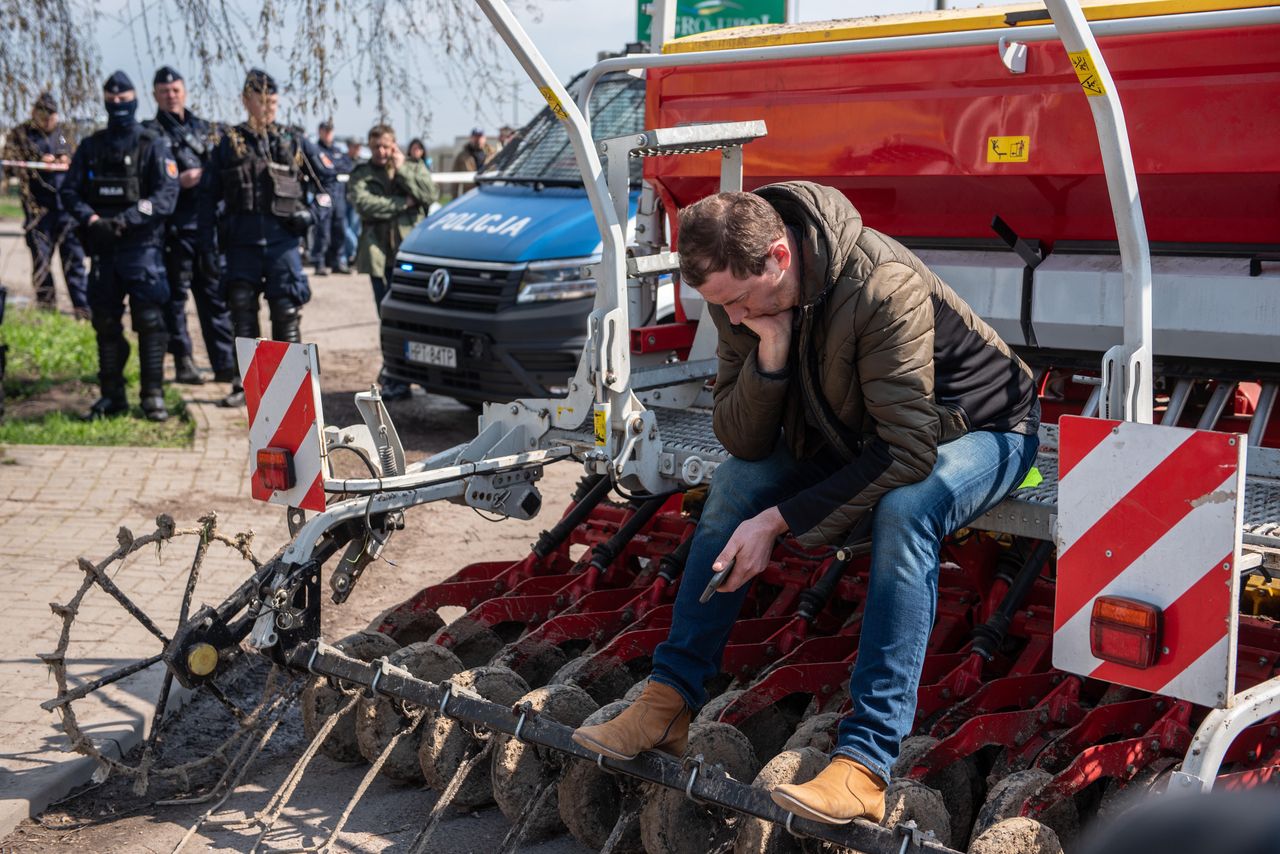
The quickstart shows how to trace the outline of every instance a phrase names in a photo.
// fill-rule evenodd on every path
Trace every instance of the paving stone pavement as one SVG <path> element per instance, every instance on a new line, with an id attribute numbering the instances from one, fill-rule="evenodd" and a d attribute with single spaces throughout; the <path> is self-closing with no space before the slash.
<path id="1" fill-rule="evenodd" d="M 282 513 L 249 500 L 245 411 L 219 409 L 214 402 L 227 386 L 183 387 L 196 428 L 194 445 L 185 449 L 98 448 L 45 446 L 0 446 L 0 626 L 10 642 L 0 657 L 0 839 L 18 823 L 89 779 L 96 763 L 64 750 L 69 746 L 56 715 L 39 707 L 57 692 L 52 674 L 36 654 L 55 650 L 62 624 L 48 604 L 69 602 L 85 576 L 76 563 L 81 555 L 97 563 L 115 550 L 117 529 L 125 525 L 137 535 L 154 532 L 156 515 L 169 513 L 181 528 L 195 526 L 201 513 L 217 509 L 219 530 L 229 534 L 253 530 L 258 555 L 269 556 L 287 537 Z M 72 684 L 101 676 L 122 665 L 160 652 L 160 642 L 100 589 L 87 594 L 73 626 L 67 657 Z M 110 571 L 115 583 L 168 633 L 174 629 L 197 538 L 184 536 L 159 553 L 147 548 Z M 104 751 L 118 753 L 135 745 L 151 719 L 160 672 L 158 666 L 118 682 L 75 707 L 83 729 Z M 235 553 L 214 545 L 203 568 L 193 604 L 216 603 L 245 576 L 247 564 Z M 0 276 L 14 300 L 30 299 L 29 260 L 12 223 L 0 224 Z M 199 338 L 194 316 L 191 327 Z"/>

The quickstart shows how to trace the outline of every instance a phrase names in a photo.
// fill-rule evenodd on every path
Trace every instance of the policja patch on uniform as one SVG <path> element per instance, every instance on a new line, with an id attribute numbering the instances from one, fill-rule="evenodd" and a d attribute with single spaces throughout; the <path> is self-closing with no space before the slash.
<path id="1" fill-rule="evenodd" d="M 151 216 L 153 213 L 153 207 L 152 202 L 148 199 L 144 198 L 139 200 L 137 204 L 138 209 L 144 216 Z"/>
<path id="2" fill-rule="evenodd" d="M 178 178 L 179 171 L 175 160 L 166 157 L 164 164 L 165 171 L 169 178 Z"/>

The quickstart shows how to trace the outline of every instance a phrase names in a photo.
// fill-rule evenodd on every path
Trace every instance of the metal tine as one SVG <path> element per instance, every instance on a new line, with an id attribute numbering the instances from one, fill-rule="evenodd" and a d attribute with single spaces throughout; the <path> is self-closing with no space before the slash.
<path id="1" fill-rule="evenodd" d="M 253 743 L 253 738 L 246 738 L 235 755 L 227 764 L 223 773 L 217 782 L 205 794 L 188 798 L 175 798 L 159 800 L 154 803 L 159 806 L 186 806 L 206 803 L 218 796 L 227 780 L 241 767 L 241 762 Z M 245 732 L 251 735 L 257 732 L 270 721 L 271 727 L 277 727 L 282 721 L 282 715 L 297 698 L 299 690 L 287 695 L 283 693 L 272 701 L 270 706 L 263 709 L 258 722 L 246 728 Z M 261 745 L 247 761 L 251 763 L 262 748 Z M 259 743 L 265 746 L 265 740 Z M 281 703 L 285 704 L 282 709 Z"/>
<path id="2" fill-rule="evenodd" d="M 429 854 L 428 844 L 446 810 L 456 796 L 461 787 L 476 767 L 481 767 L 483 762 L 490 755 L 494 740 L 490 738 L 481 750 L 463 762 L 459 767 L 448 787 L 443 791 L 433 807 L 429 815 L 427 824 L 411 846 L 407 854 Z"/>
<path id="3" fill-rule="evenodd" d="M 208 682 L 204 686 L 228 711 L 238 721 L 242 721 L 246 718 L 246 713 L 228 697 L 222 689 L 212 682 Z M 296 699 L 296 693 L 293 699 Z"/>
<path id="4" fill-rule="evenodd" d="M 145 669 L 162 660 L 163 651 L 149 658 L 140 660 L 120 668 L 51 700 L 42 703 L 40 708 L 50 711 L 66 705 L 84 697 L 100 688 Z"/>
<path id="5" fill-rule="evenodd" d="M 292 796 L 306 769 L 341 717 L 354 708 L 361 696 L 357 693 L 353 693 L 346 704 L 335 713 L 327 718 L 288 774 L 264 807 L 252 816 L 240 819 L 210 819 L 207 824 L 228 827 L 247 827 L 256 824 L 267 829 L 274 825 L 284 807 Z"/>
<path id="6" fill-rule="evenodd" d="M 402 728 L 392 737 L 365 774 L 328 836 L 318 845 L 290 848 L 267 848 L 262 850 L 280 854 L 306 854 L 327 851 L 336 840 L 345 826 L 358 802 L 363 798 L 371 784 L 401 739 L 417 730 L 425 718 L 425 710 L 417 710 L 409 726 Z M 250 854 L 257 852 L 269 831 L 269 827 L 263 829 L 251 850 Z"/>
<path id="7" fill-rule="evenodd" d="M 215 797 L 226 783 L 233 770 L 237 773 L 225 789 L 217 802 L 208 808 L 187 831 L 171 853 L 179 854 L 205 823 L 211 823 L 212 818 L 231 796 L 242 781 L 244 776 L 283 722 L 286 714 L 298 697 L 299 692 L 295 691 L 291 696 L 279 698 L 272 712 L 275 716 L 264 732 L 249 756 L 241 763 L 241 758 L 253 740 L 247 739 L 214 788 L 207 794 L 198 798 L 158 801 L 158 805 L 178 805 L 202 803 Z"/>
<path id="8" fill-rule="evenodd" d="M 171 640 L 124 592 L 120 590 L 108 576 L 103 571 L 86 560 L 82 559 L 80 565 L 82 570 L 90 574 L 99 587 L 113 598 L 133 617 L 145 628 L 160 640 L 163 645 L 167 647 Z"/>
<path id="9" fill-rule="evenodd" d="M 609 836 L 600 850 L 600 854 L 612 854 L 617 846 L 621 844 L 632 828 L 638 824 L 643 805 L 634 801 L 627 807 L 627 799 L 624 799 L 624 807 L 621 811 Z"/>
<path id="10" fill-rule="evenodd" d="M 511 854 L 516 851 L 523 841 L 529 825 L 534 816 L 556 790 L 559 781 L 554 779 L 548 783 L 542 786 L 535 795 L 528 800 L 500 845 L 498 854 Z"/>

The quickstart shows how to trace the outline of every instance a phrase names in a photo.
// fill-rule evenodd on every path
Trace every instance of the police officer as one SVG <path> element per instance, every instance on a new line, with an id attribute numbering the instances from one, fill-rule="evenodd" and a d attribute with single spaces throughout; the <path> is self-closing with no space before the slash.
<path id="1" fill-rule="evenodd" d="M 74 219 L 64 210 L 59 192 L 65 178 L 65 169 L 71 158 L 72 147 L 60 128 L 57 104 L 51 94 L 43 93 L 32 107 L 31 119 L 15 129 L 6 146 L 6 157 L 15 160 L 37 162 L 48 168 L 40 169 L 14 168 L 13 173 L 21 181 L 25 238 L 32 256 L 33 286 L 38 306 L 51 309 L 57 306 L 52 264 L 54 253 L 60 251 L 62 268 L 75 314 L 87 320 L 89 312 L 84 254 Z"/>
<path id="2" fill-rule="evenodd" d="M 330 270 L 343 274 L 351 272 L 344 250 L 346 214 L 346 182 L 353 166 L 347 154 L 335 144 L 333 125 L 331 119 L 319 123 L 314 166 L 320 185 L 312 209 L 315 222 L 311 258 L 317 276 L 328 275 Z"/>
<path id="3" fill-rule="evenodd" d="M 234 332 L 237 337 L 260 338 L 259 295 L 266 296 L 273 340 L 300 342 L 300 307 L 310 299 L 311 290 L 303 268 L 298 242 L 312 224 L 304 187 L 309 175 L 303 160 L 315 151 L 302 134 L 275 123 L 279 93 L 274 79 L 261 69 L 249 71 L 241 95 L 249 119 L 228 131 L 219 142 L 202 180 L 209 191 L 200 198 L 201 264 L 216 269 L 217 257 L 213 239 L 216 202 L 225 202 L 223 232 L 227 266 L 224 278 Z M 225 406 L 240 406 L 245 400 L 238 372 L 230 394 L 220 402 Z"/>
<path id="4" fill-rule="evenodd" d="M 358 214 L 347 193 L 346 218 L 342 253 L 350 263 L 356 257 L 361 226 Z M 349 137 L 345 140 L 347 159 L 350 164 L 350 169 L 345 176 L 340 174 L 339 180 L 344 182 L 349 188 L 350 174 L 364 159 L 362 155 L 362 141 L 357 137 Z"/>
<path id="5" fill-rule="evenodd" d="M 137 99 L 133 84 L 124 72 L 116 71 L 104 84 L 104 100 L 108 118 L 107 128 L 90 136 L 76 152 L 61 191 L 62 202 L 71 215 L 86 228 L 92 261 L 88 292 L 98 349 L 101 396 L 88 413 L 90 418 L 114 415 L 127 411 L 123 372 L 129 348 L 123 332 L 124 299 L 128 296 L 133 328 L 138 335 L 141 379 L 141 407 L 148 420 L 165 421 L 168 416 L 163 397 L 164 359 L 168 336 L 164 308 L 170 297 L 162 256 L 166 218 L 174 211 L 179 192 L 178 171 L 166 138 L 142 127 L 136 120 Z"/>
<path id="6" fill-rule="evenodd" d="M 234 343 L 230 315 L 217 275 L 209 276 L 198 263 L 198 205 L 203 169 L 211 157 L 218 133 L 215 126 L 187 110 L 184 78 L 170 66 L 164 66 L 154 74 L 153 91 L 158 107 L 156 117 L 144 123 L 147 128 L 167 138 L 179 170 L 178 180 L 181 188 L 175 212 L 168 220 L 164 251 L 164 262 L 170 288 L 170 299 L 166 306 L 166 319 L 169 329 L 168 351 L 174 356 L 176 382 L 188 384 L 202 384 L 204 380 L 194 363 L 185 309 L 188 293 L 193 293 L 202 334 L 216 381 L 229 382 L 235 378 Z"/>

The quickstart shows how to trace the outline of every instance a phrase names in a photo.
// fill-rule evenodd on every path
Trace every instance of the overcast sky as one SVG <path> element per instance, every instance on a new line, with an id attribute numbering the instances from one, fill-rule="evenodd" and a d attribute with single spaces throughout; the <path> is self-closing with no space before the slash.
<path id="1" fill-rule="evenodd" d="M 595 63 L 598 50 L 619 50 L 636 36 L 636 0 L 541 0 L 542 21 L 522 20 L 537 47 L 563 81 Z M 493 135 L 502 123 L 522 124 L 544 105 L 534 86 L 511 58 L 505 57 L 504 75 L 513 82 L 513 94 L 502 102 L 473 106 L 465 94 L 453 91 L 440 73 L 438 82 L 428 86 L 432 114 L 430 127 L 411 126 L 406 106 L 390 95 L 391 119 L 402 139 L 429 134 L 428 145 L 452 143 L 455 137 L 465 135 L 473 125 L 483 126 Z M 141 24 L 129 24 L 128 0 L 107 0 L 99 7 L 104 18 L 96 33 L 104 72 L 121 67 L 133 78 L 141 99 L 140 117 L 155 113 L 149 86 L 154 69 Z M 355 103 L 353 82 L 341 79 L 336 87 L 339 104 L 334 116 L 338 135 L 363 135 L 377 116 L 368 96 L 361 105 Z M 845 0 L 798 0 L 799 21 L 816 21 L 849 16 L 854 5 Z M 929 0 L 867 0 L 856 4 L 857 11 L 867 15 L 935 8 Z M 301 114 L 284 102 L 281 111 L 289 121 L 303 124 L 312 134 L 319 116 Z M 243 78 L 244 68 L 217 69 L 214 75 L 234 92 Z M 439 67 L 431 45 L 422 45 L 422 59 L 430 80 L 437 77 L 429 71 Z M 197 91 L 191 93 L 191 104 L 206 114 L 219 112 Z M 233 5 L 242 2 L 247 9 L 261 9 L 261 0 L 228 0 Z M 268 61 L 266 70 L 283 77 L 285 68 Z M 187 77 L 195 77 L 191 70 L 181 68 L 181 57 L 172 60 Z M 240 120 L 240 115 L 208 117 Z M 977 5 L 972 1 L 950 5 Z"/>

